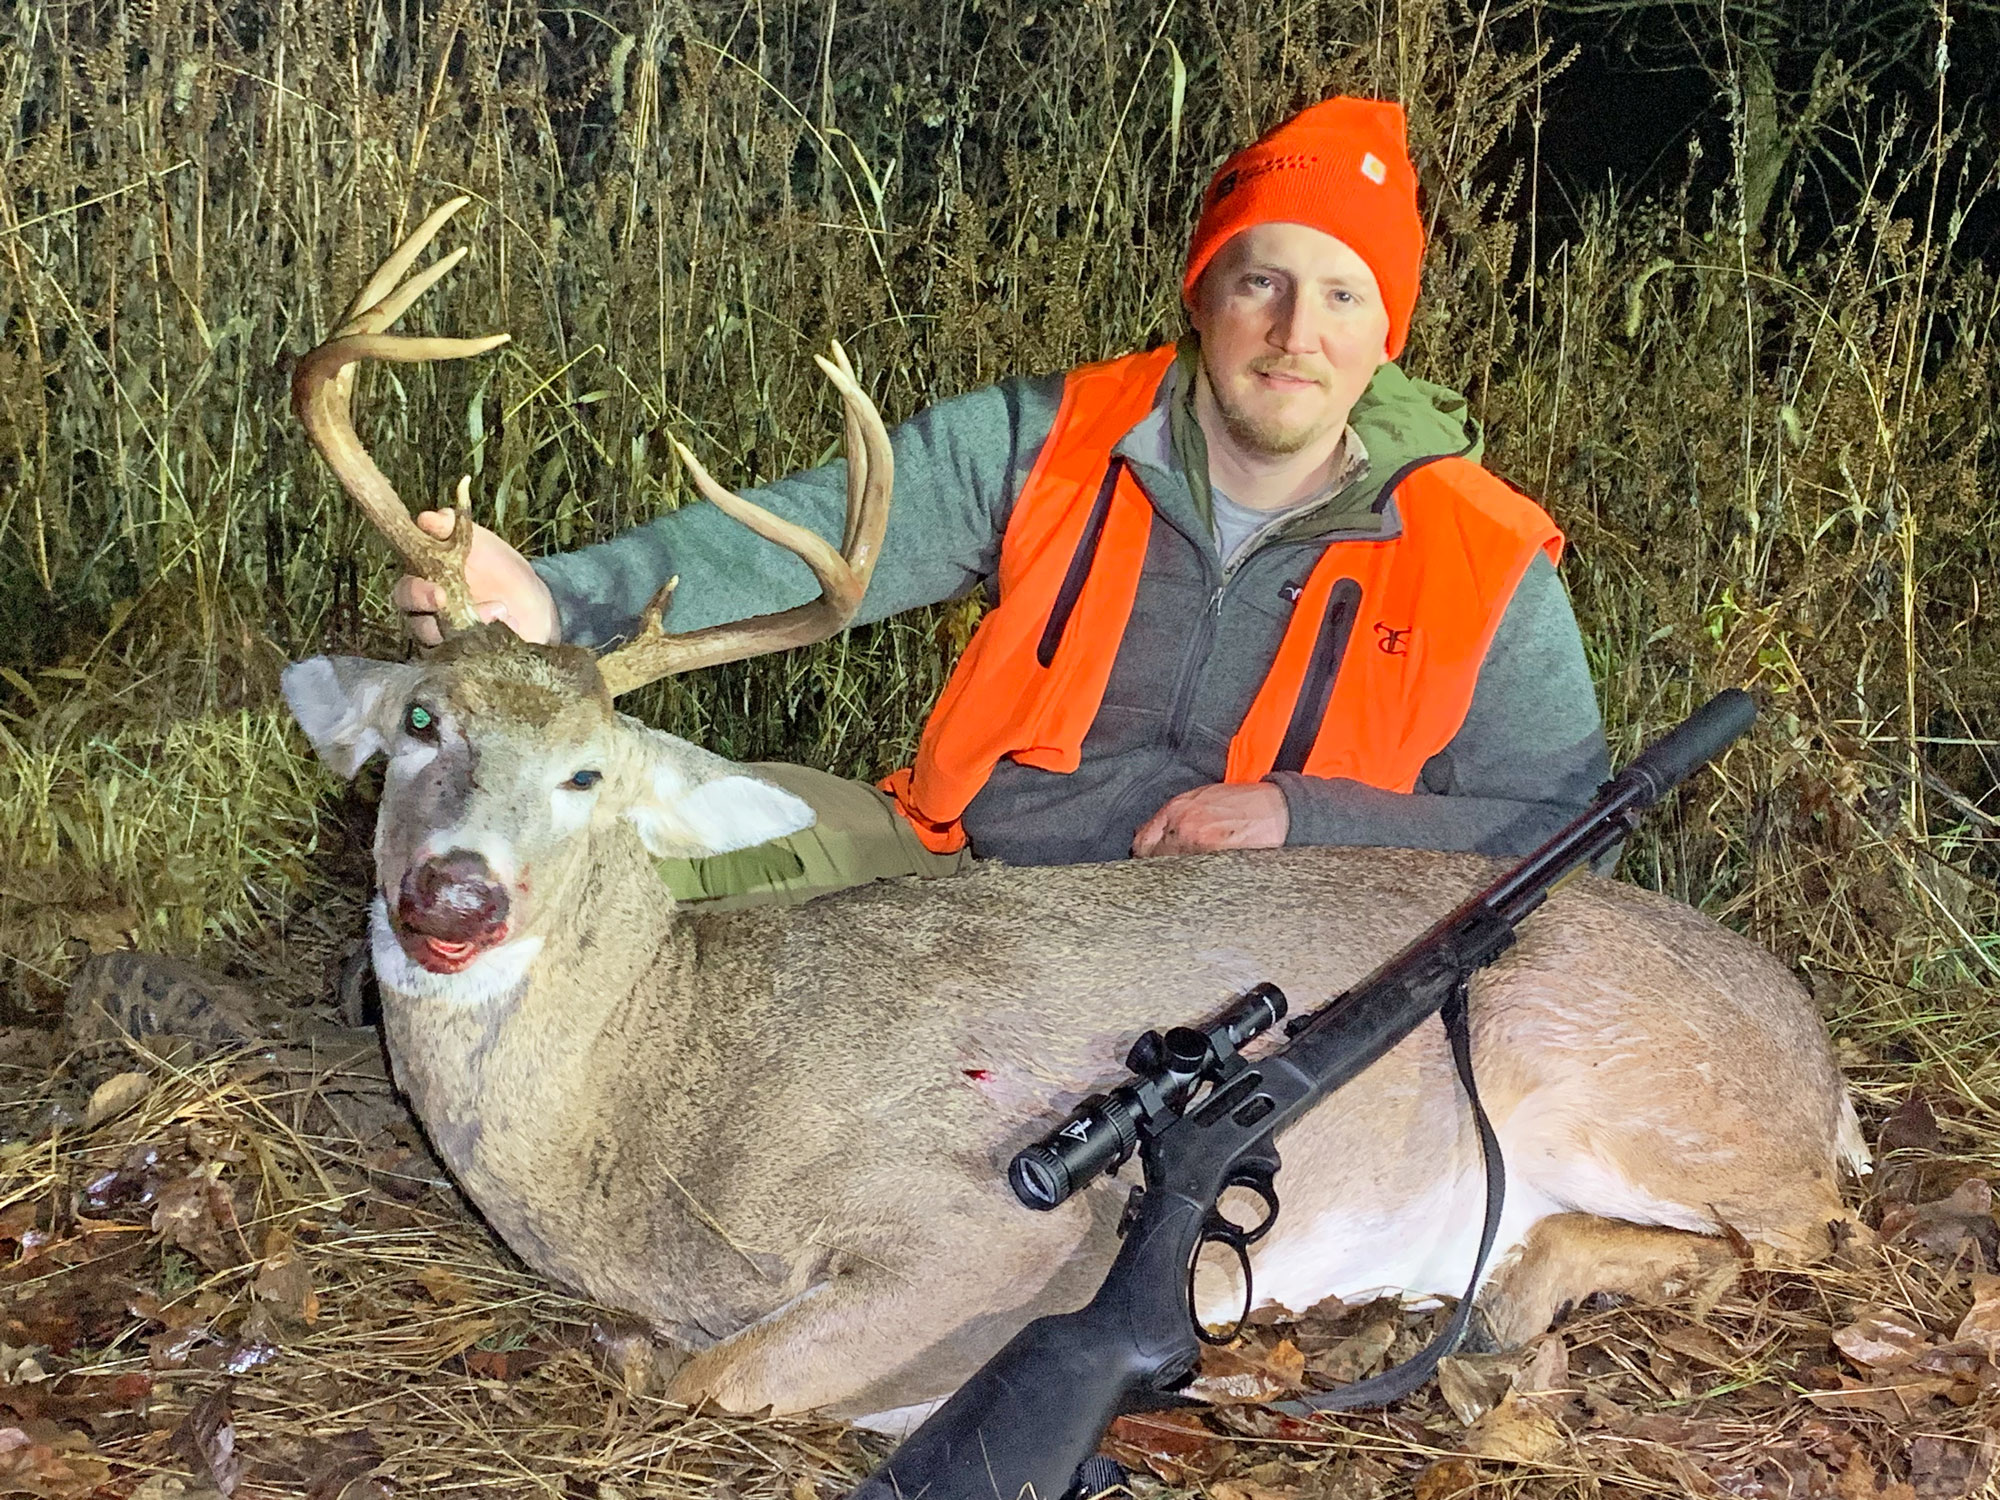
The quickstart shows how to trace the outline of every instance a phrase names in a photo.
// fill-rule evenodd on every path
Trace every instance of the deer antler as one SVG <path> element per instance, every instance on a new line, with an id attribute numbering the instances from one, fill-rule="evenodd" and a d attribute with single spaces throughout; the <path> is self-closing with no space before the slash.
<path id="1" fill-rule="evenodd" d="M 353 428 L 349 407 L 356 363 L 365 358 L 407 363 L 461 358 L 483 353 L 509 341 L 506 333 L 470 339 L 387 335 L 384 330 L 464 257 L 468 249 L 461 246 L 398 287 L 410 267 L 443 226 L 471 199 L 461 195 L 438 208 L 388 257 L 357 294 L 340 327 L 298 362 L 292 381 L 293 406 L 311 440 L 351 496 L 412 572 L 436 585 L 443 594 L 440 627 L 451 631 L 477 625 L 478 619 L 464 579 L 464 558 L 474 533 L 469 514 L 469 478 L 458 486 L 455 523 L 449 538 L 440 542 L 417 526 L 391 484 L 365 450 Z"/>
<path id="2" fill-rule="evenodd" d="M 817 600 L 781 612 L 677 635 L 664 630 L 662 620 L 679 578 L 672 578 L 656 593 L 642 614 L 639 633 L 630 642 L 600 657 L 598 666 L 611 695 L 616 696 L 663 677 L 702 667 L 816 642 L 842 629 L 858 609 L 881 549 L 893 484 L 893 456 L 886 428 L 874 403 L 860 386 L 843 348 L 835 342 L 831 359 L 815 355 L 816 362 L 840 393 L 843 402 L 847 465 L 847 512 L 841 547 L 837 551 L 813 531 L 770 513 L 717 484 L 690 450 L 676 441 L 674 447 L 704 497 L 763 538 L 796 554 L 816 575 L 823 591 Z"/>

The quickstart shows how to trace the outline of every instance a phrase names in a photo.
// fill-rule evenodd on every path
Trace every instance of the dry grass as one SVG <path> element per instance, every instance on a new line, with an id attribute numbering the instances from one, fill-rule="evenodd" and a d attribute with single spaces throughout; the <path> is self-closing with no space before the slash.
<path id="1" fill-rule="evenodd" d="M 1618 748 L 1628 749 L 1713 685 L 1751 681 L 1774 710 L 1720 795 L 1646 847 L 1631 866 L 1829 973 L 1929 986 L 1990 977 L 1993 670 L 1978 586 L 1990 554 L 1993 281 L 1953 246 L 1963 210 L 1991 192 L 1977 128 L 1826 85 L 1800 171 L 1763 233 L 1740 233 L 1733 196 L 1590 206 L 1566 243 L 1535 241 L 1530 125 L 1559 69 L 1525 12 L 1464 11 L 1444 0 L 1151 10 L 838 12 L 831 40 L 821 10 L 658 9 L 544 17 L 454 5 L 432 13 L 316 12 L 280 26 L 163 0 L 138 8 L 15 7 L 0 75 L 0 712 L 10 763 L 0 781 L 0 870 L 0 985 L 17 1012 L 44 1008 L 82 940 L 41 895 L 90 912 L 138 911 L 149 939 L 209 945 L 285 907 L 314 846 L 316 811 L 270 720 L 276 665 L 311 648 L 394 649 L 383 611 L 389 564 L 294 433 L 283 399 L 287 363 L 411 216 L 455 191 L 474 194 L 476 261 L 434 299 L 437 328 L 509 327 L 517 341 L 491 361 L 369 376 L 363 428 L 409 497 L 438 497 L 469 468 L 481 516 L 531 552 L 582 544 L 684 499 L 664 438 L 683 435 L 732 478 L 772 477 L 832 450 L 836 416 L 806 354 L 840 335 L 891 415 L 1012 372 L 1053 369 L 1171 335 L 1188 204 L 1216 156 L 1299 100 L 1350 87 L 1407 100 L 1435 236 L 1409 364 L 1471 393 L 1489 422 L 1495 466 L 1547 500 L 1574 540 L 1570 576 Z M 904 756 L 967 621 L 963 609 L 891 623 L 815 650 L 656 688 L 639 706 L 724 751 L 873 773 Z M 247 755 L 195 843 L 168 825 L 211 733 Z M 107 806 L 97 756 L 159 785 Z M 1807 191 L 1832 162 L 1856 182 L 1830 209 Z"/>

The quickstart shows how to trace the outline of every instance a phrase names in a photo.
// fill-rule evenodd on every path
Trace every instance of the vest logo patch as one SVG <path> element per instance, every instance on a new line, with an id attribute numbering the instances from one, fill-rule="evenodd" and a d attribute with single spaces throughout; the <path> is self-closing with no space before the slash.
<path id="1" fill-rule="evenodd" d="M 1372 626 L 1378 637 L 1377 646 L 1382 653 L 1394 656 L 1408 655 L 1409 650 L 1409 639 L 1413 633 L 1413 627 L 1394 628 L 1379 620 Z"/>

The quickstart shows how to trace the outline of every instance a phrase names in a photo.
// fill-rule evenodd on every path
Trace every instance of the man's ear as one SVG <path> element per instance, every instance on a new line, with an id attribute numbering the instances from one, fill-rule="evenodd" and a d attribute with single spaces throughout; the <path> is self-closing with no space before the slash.
<path id="1" fill-rule="evenodd" d="M 371 756 L 384 749 L 401 716 L 405 699 L 425 670 L 418 663 L 389 663 L 349 657 L 316 657 L 288 666 L 281 675 L 281 691 L 297 722 L 324 763 L 341 778 L 350 780 Z"/>
<path id="2" fill-rule="evenodd" d="M 623 715 L 619 716 L 637 752 L 639 792 L 624 813 L 654 857 L 701 858 L 749 847 L 804 830 L 816 821 L 812 808 L 798 797 L 751 774 L 735 763 Z"/>

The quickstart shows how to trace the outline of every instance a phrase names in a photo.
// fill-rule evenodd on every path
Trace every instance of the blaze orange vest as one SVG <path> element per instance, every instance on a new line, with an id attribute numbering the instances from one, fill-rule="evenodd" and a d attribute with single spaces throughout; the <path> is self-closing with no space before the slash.
<path id="1" fill-rule="evenodd" d="M 1331 542 L 1303 585 L 1266 676 L 1229 748 L 1225 781 L 1255 783 L 1280 766 L 1404 793 L 1462 725 L 1489 642 L 1520 579 L 1538 550 L 1559 561 L 1562 536 L 1542 508 L 1469 460 L 1439 457 L 1407 472 L 1395 486 L 1400 535 Z M 965 846 L 961 816 L 1002 757 L 1052 772 L 1073 772 L 1100 706 L 1135 599 L 1153 519 L 1152 504 L 1112 449 L 1149 411 L 1175 352 L 1170 346 L 1074 370 L 1066 379 L 1055 423 L 1014 506 L 1001 545 L 997 604 L 983 616 L 923 731 L 915 763 L 881 782 L 927 847 L 945 853 Z M 1300 704 L 1309 680 L 1324 702 Z M 1315 656 L 1338 666 L 1333 673 L 1313 671 Z"/>

